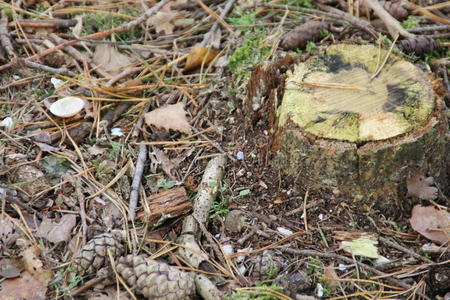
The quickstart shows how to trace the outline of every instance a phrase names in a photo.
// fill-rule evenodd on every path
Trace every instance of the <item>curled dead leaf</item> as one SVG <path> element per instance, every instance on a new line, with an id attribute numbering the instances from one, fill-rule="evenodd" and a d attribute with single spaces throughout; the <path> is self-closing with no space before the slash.
<path id="1" fill-rule="evenodd" d="M 220 52 L 210 47 L 197 46 L 199 47 L 193 47 L 188 54 L 186 64 L 183 70 L 183 72 L 189 71 L 197 68 L 203 65 L 206 66 L 218 56 L 219 53 Z"/>
<path id="2" fill-rule="evenodd" d="M 410 223 L 413 229 L 428 239 L 433 241 L 442 245 L 449 243 L 450 239 L 450 213 L 444 210 L 439 210 L 431 206 L 424 207 L 420 205 L 415 205 L 412 211 L 412 215 L 410 219 Z"/>
<path id="3" fill-rule="evenodd" d="M 325 281 L 328 287 L 333 288 L 335 288 L 339 286 L 339 279 L 340 279 L 335 270 L 334 263 L 333 261 L 329 266 L 325 267 L 324 270 L 323 278 Z"/>
<path id="4" fill-rule="evenodd" d="M 36 233 L 36 236 L 45 238 L 51 242 L 56 243 L 66 241 L 66 242 L 70 240 L 70 235 L 73 228 L 76 224 L 76 216 L 68 214 L 65 214 L 61 219 L 59 223 L 54 222 L 45 216 Z"/>
<path id="5" fill-rule="evenodd" d="M 192 130 L 187 119 L 186 114 L 183 103 L 179 102 L 179 103 L 158 108 L 152 111 L 145 114 L 145 121 L 148 126 L 152 125 L 158 128 L 162 128 L 166 130 L 174 130 L 182 132 L 188 134 L 192 134 Z"/>

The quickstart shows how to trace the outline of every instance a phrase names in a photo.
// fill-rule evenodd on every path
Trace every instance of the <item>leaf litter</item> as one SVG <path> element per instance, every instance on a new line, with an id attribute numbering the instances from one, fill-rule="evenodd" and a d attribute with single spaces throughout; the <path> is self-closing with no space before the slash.
<path id="1" fill-rule="evenodd" d="M 422 241 L 417 233 L 443 246 L 438 254 L 430 254 L 432 261 L 441 263 L 448 259 L 448 207 L 414 206 L 408 223 L 409 211 L 405 211 L 403 219 L 393 220 L 358 214 L 360 208 L 353 209 L 311 192 L 309 199 L 303 192 L 310 187 L 292 187 L 287 179 L 275 174 L 266 166 L 268 129 L 260 122 L 248 126 L 250 113 L 245 106 L 245 79 L 232 70 L 250 71 L 260 59 L 271 60 L 288 54 L 277 45 L 305 54 L 335 42 L 378 43 L 371 33 L 389 34 L 385 24 L 376 28 L 377 14 L 369 11 L 359 16 L 351 1 L 336 4 L 308 1 L 278 6 L 258 1 L 161 1 L 125 2 L 115 0 L 104 3 L 93 1 L 82 6 L 75 2 L 70 5 L 53 1 L 25 1 L 13 10 L 16 16 L 35 21 L 50 19 L 53 25 L 44 26 L 13 23 L 8 6 L 1 6 L 10 24 L 2 29 L 0 59 L 2 72 L 13 71 L 2 77 L 0 108 L 3 123 L 0 133 L 0 191 L 14 190 L 14 193 L 0 192 L 2 207 L 0 234 L 2 256 L 0 272 L 7 278 L 0 283 L 0 299 L 89 298 L 93 299 L 132 298 L 125 287 L 106 288 L 100 293 L 90 286 L 91 276 L 79 281 L 68 265 L 75 253 L 95 237 L 114 229 L 132 228 L 127 233 L 128 246 L 142 255 L 146 252 L 171 265 L 186 266 L 175 246 L 181 233 L 181 225 L 199 206 L 192 202 L 205 191 L 218 193 L 207 213 L 213 216 L 188 245 L 201 246 L 213 273 L 219 274 L 231 299 L 241 299 L 254 292 L 280 299 L 310 299 L 319 293 L 324 297 L 393 296 L 408 293 L 435 295 L 432 285 L 419 287 L 425 275 L 410 275 L 408 268 L 424 268 L 422 261 L 429 263 L 419 252 Z M 406 185 L 407 197 L 442 203 L 439 182 L 413 171 Z M 423 56 L 439 50 L 433 38 L 447 28 L 435 27 L 433 16 L 417 26 L 434 27 L 422 39 L 405 39 L 399 42 L 404 51 Z M 232 160 L 234 152 L 245 154 L 245 159 L 227 163 L 225 177 L 219 182 L 204 182 L 201 177 L 208 159 L 225 154 Z M 67 96 L 80 98 L 89 105 L 75 114 L 56 119 L 47 108 L 54 100 Z M 383 1 L 383 8 L 400 21 L 420 14 L 397 2 Z M 230 231 L 226 215 L 240 210 L 246 214 L 245 226 Z M 140 195 L 135 223 L 129 223 L 131 194 Z M 255 261 L 265 263 L 265 273 L 261 282 L 251 275 Z M 11 58 L 18 53 L 31 53 L 20 69 Z M 283 280 L 270 280 L 282 277 L 296 278 L 295 285 L 277 286 Z M 371 229 L 380 236 L 389 236 L 396 243 L 388 245 L 371 234 Z M 237 249 L 246 254 L 220 253 L 221 245 Z M 377 265 L 375 257 L 390 257 L 386 265 Z M 418 260 L 410 265 L 400 263 L 412 255 Z M 139 164 L 145 168 L 142 177 L 135 180 Z M 345 262 L 345 269 L 334 269 L 334 261 Z M 347 232 L 346 238 L 332 238 L 337 231 Z M 401 276 L 408 276 L 414 285 L 404 285 Z M 3 41 L 7 36 L 14 40 L 12 49 Z M 152 148 L 148 153 L 139 151 L 142 144 Z M 269 248 L 275 255 L 259 255 Z M 311 283 L 302 289 L 302 279 Z M 13 219 L 2 216 L 5 210 Z"/>

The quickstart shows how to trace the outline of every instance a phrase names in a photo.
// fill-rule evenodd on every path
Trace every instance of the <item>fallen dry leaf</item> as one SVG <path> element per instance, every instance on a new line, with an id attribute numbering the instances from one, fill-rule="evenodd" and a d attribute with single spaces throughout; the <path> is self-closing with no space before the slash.
<path id="1" fill-rule="evenodd" d="M 203 64 L 204 66 L 208 65 L 211 61 L 215 59 L 219 53 L 220 52 L 210 47 L 207 47 L 199 46 L 197 47 L 193 47 L 188 54 L 186 64 L 183 70 L 183 72 L 195 69 L 199 67 Z"/>
<path id="2" fill-rule="evenodd" d="M 45 238 L 51 242 L 56 243 L 65 241 L 66 242 L 70 240 L 70 235 L 73 228 L 76 224 L 76 216 L 71 214 L 65 214 L 61 219 L 59 223 L 54 222 L 50 219 L 45 216 L 37 231 L 36 236 Z"/>
<path id="3" fill-rule="evenodd" d="M 148 24 L 151 25 L 155 26 L 155 31 L 158 33 L 164 32 L 164 34 L 172 34 L 175 27 L 172 22 L 177 16 L 178 15 L 177 13 L 172 11 L 167 10 L 165 11 L 161 11 L 157 12 L 153 17 L 148 18 Z"/>
<path id="4" fill-rule="evenodd" d="M 0 250 L 3 246 L 6 247 L 10 247 L 16 240 L 20 235 L 19 234 L 12 221 L 10 220 L 6 217 L 0 217 Z M 1 192 L 0 195 L 2 195 Z"/>
<path id="5" fill-rule="evenodd" d="M 18 277 L 24 268 L 23 265 L 22 261 L 20 259 L 10 258 L 12 259 L 6 258 L 0 260 L 0 276 L 6 278 L 13 278 Z"/>
<path id="6" fill-rule="evenodd" d="M 413 229 L 428 239 L 440 244 L 444 245 L 450 241 L 450 214 L 446 211 L 437 209 L 432 206 L 424 207 L 420 205 L 415 205 L 412 211 L 412 215 L 410 219 L 410 223 Z"/>
<path id="7" fill-rule="evenodd" d="M 435 183 L 433 177 L 426 177 L 416 171 L 411 174 L 407 180 L 407 184 L 408 196 L 414 196 L 424 200 L 432 200 L 437 198 L 438 192 L 438 188 L 431 186 Z"/>
<path id="8" fill-rule="evenodd" d="M 328 287 L 333 288 L 335 288 L 339 286 L 339 279 L 340 279 L 335 270 L 334 263 L 333 261 L 329 266 L 325 267 L 324 270 L 323 278 L 325 281 Z"/>
<path id="9" fill-rule="evenodd" d="M 153 126 L 167 130 L 174 130 L 182 132 L 188 134 L 192 134 L 192 130 L 190 126 L 186 117 L 186 112 L 183 103 L 179 102 L 179 103 L 159 108 L 145 114 L 145 121 L 148 126 L 154 125 Z"/>
<path id="10" fill-rule="evenodd" d="M 101 44 L 96 46 L 93 58 L 93 62 L 101 69 L 106 72 L 112 75 L 116 75 L 128 68 L 129 68 L 133 61 L 130 57 L 118 51 L 112 46 L 108 44 Z"/>
<path id="11" fill-rule="evenodd" d="M 42 262 L 39 257 L 41 250 L 38 246 L 33 246 L 26 249 L 22 252 L 22 262 L 25 270 L 35 278 L 45 284 L 51 281 L 52 275 L 52 270 L 47 270 L 43 268 L 44 266 Z"/>
<path id="12" fill-rule="evenodd" d="M 12 279 L 5 280 L 0 283 L 0 300 L 21 300 L 25 299 L 30 300 L 43 300 L 47 299 L 45 295 L 47 290 L 47 286 L 43 283 L 35 278 L 27 272 L 23 272 L 21 277 Z"/>

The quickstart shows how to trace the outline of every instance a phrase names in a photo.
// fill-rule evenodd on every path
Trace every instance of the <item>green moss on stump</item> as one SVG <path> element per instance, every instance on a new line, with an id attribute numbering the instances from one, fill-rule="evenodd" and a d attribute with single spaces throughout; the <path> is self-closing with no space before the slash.
<path id="1" fill-rule="evenodd" d="M 388 216 L 397 216 L 405 204 L 406 180 L 414 170 L 434 177 L 439 187 L 446 187 L 448 183 L 447 171 L 449 146 L 447 135 L 448 131 L 441 101 L 435 94 L 427 76 L 412 64 L 391 53 L 378 76 L 371 78 L 388 52 L 372 46 L 337 45 L 328 47 L 324 54 L 316 56 L 294 66 L 292 73 L 286 73 L 285 92 L 277 112 L 277 127 L 274 138 L 274 156 L 273 165 L 286 174 L 294 177 L 306 187 L 336 194 L 366 210 L 374 209 Z"/>

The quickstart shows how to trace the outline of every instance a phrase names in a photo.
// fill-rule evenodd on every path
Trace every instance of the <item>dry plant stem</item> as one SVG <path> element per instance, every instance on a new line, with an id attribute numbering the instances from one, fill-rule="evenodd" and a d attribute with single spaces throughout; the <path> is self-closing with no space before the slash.
<path id="1" fill-rule="evenodd" d="M 407 290 L 411 290 L 414 288 L 408 284 L 404 282 L 390 277 L 385 273 L 378 270 L 368 265 L 354 260 L 354 259 L 333 253 L 327 253 L 321 252 L 314 250 L 300 250 L 288 248 L 284 247 L 280 247 L 280 250 L 287 253 L 305 256 L 315 256 L 334 259 L 339 260 L 352 264 L 356 263 L 360 267 L 375 274 L 375 275 L 384 277 L 390 284 L 398 286 L 403 288 Z M 422 296 L 424 299 L 431 300 L 430 298 L 425 295 L 420 293 L 415 294 Z"/>
<path id="2" fill-rule="evenodd" d="M 390 34 L 392 38 L 394 38 L 398 35 L 400 35 L 406 38 L 413 38 L 414 36 L 415 35 L 405 30 L 399 22 L 389 14 L 377 0 L 365 0 L 365 4 L 367 4 L 384 23 Z"/>
<path id="3" fill-rule="evenodd" d="M 200 232 L 197 221 L 207 226 L 207 223 L 209 212 L 214 201 L 223 176 L 223 170 L 226 163 L 226 156 L 221 155 L 210 160 L 204 172 L 202 180 L 199 186 L 197 194 L 193 201 L 193 210 L 192 215 L 186 217 L 183 222 L 182 233 L 177 242 L 187 247 L 185 248 L 178 248 L 178 254 L 193 267 L 198 268 L 201 262 L 205 261 L 207 259 L 207 255 L 201 250 L 197 242 L 197 238 Z M 197 253 L 187 249 L 194 249 Z"/>
<path id="4" fill-rule="evenodd" d="M 210 40 L 214 34 L 218 27 L 219 21 L 216 21 L 212 26 L 208 33 L 205 34 L 203 40 L 200 45 L 203 46 L 205 46 L 209 44 Z M 236 0 L 229 0 L 226 4 L 220 15 L 220 18 L 223 20 L 231 10 L 235 1 Z"/>
<path id="5" fill-rule="evenodd" d="M 386 245 L 394 248 L 412 256 L 413 257 L 421 260 L 429 264 L 435 265 L 434 264 L 436 263 L 431 260 L 418 254 L 413 251 L 394 242 L 386 238 L 380 236 L 379 239 L 380 241 Z"/>
<path id="6" fill-rule="evenodd" d="M 0 42 L 10 59 L 15 58 L 16 56 L 11 41 L 9 37 L 8 26 L 8 17 L 3 9 L 1 13 L 0 26 Z"/>
<path id="7" fill-rule="evenodd" d="M 83 37 L 83 39 L 89 39 L 89 40 L 102 38 L 110 35 L 114 33 L 119 33 L 128 31 L 134 27 L 145 22 L 149 17 L 161 9 L 165 4 L 169 3 L 170 0 L 164 0 L 159 2 L 154 6 L 148 10 L 138 18 L 134 20 L 111 29 L 88 35 Z M 71 40 L 64 43 L 58 45 L 54 48 L 47 50 L 27 58 L 26 61 L 33 61 L 55 52 L 63 49 L 68 46 L 72 46 L 80 42 L 80 40 Z M 17 62 L 13 62 L 0 66 L 0 71 L 8 69 L 17 64 Z"/>
<path id="8" fill-rule="evenodd" d="M 33 69 L 60 75 L 66 75 L 72 77 L 74 77 L 76 74 L 71 71 L 70 71 L 65 68 L 55 68 L 44 65 L 25 59 L 20 58 L 16 60 L 19 64 L 20 64 L 30 68 Z"/>
<path id="9" fill-rule="evenodd" d="M 147 145 L 139 145 L 139 153 L 134 175 L 131 187 L 131 190 L 129 202 L 129 220 L 132 221 L 135 219 L 136 214 L 136 210 L 141 183 L 144 167 L 146 161 L 147 155 Z"/>

